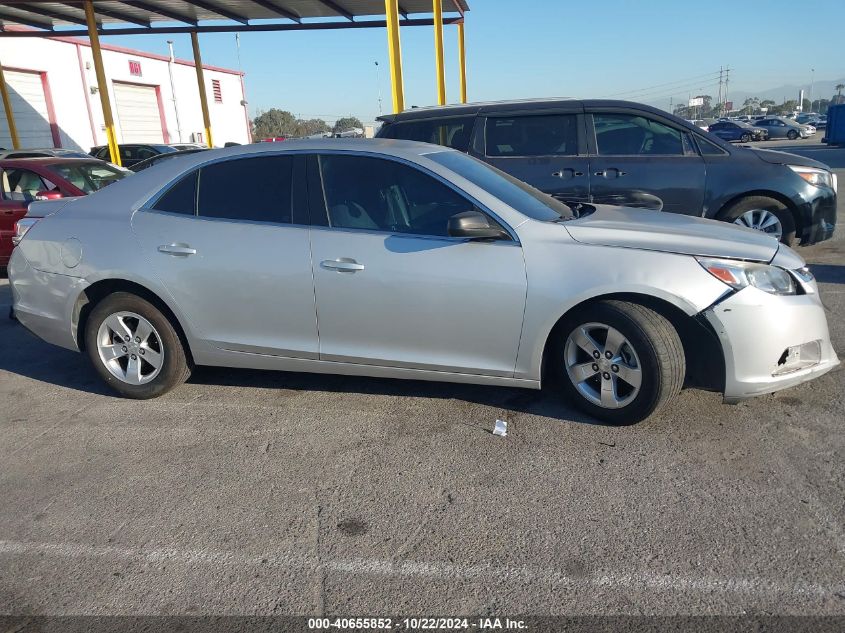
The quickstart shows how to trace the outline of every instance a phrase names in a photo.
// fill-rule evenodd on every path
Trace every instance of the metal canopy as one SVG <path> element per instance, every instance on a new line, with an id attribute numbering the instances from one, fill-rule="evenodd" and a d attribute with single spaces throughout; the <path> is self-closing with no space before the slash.
<path id="1" fill-rule="evenodd" d="M 361 20 L 370 17 L 385 18 L 385 0 L 94 0 L 94 10 L 99 32 L 103 34 L 174 32 L 173 28 L 162 27 L 163 23 L 177 23 L 180 31 L 255 30 L 273 30 L 273 25 L 262 22 L 252 25 L 253 21 L 276 21 L 281 30 L 305 30 L 348 27 L 384 25 L 383 20 Z M 48 0 L 4 0 L 0 5 L 0 36 L 31 37 L 47 33 L 70 34 L 86 23 L 83 0 L 54 1 Z M 411 15 L 432 13 L 432 0 L 399 0 L 399 15 L 412 26 L 421 23 Z M 442 0 L 443 12 L 457 14 L 447 19 L 447 23 L 458 21 L 469 8 L 467 0 Z M 31 28 L 24 30 L 4 30 L 7 23 Z M 68 30 L 55 27 L 77 27 Z M 213 21 L 214 25 L 201 24 Z M 221 26 L 221 21 L 230 23 Z"/>

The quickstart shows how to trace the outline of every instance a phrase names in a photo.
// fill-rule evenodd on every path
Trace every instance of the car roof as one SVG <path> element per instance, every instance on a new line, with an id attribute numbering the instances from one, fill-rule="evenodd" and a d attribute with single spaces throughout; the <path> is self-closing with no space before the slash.
<path id="1" fill-rule="evenodd" d="M 106 164 L 106 162 L 92 157 L 90 158 L 65 157 L 60 156 L 18 158 L 4 159 L 0 158 L 0 167 L 30 167 L 37 166 L 41 167 L 62 164 Z"/>
<path id="2" fill-rule="evenodd" d="M 585 108 L 633 108 L 664 116 L 671 113 L 645 104 L 622 100 L 596 99 L 578 99 L 562 97 L 564 98 L 545 98 L 495 101 L 412 108 L 399 113 L 380 116 L 378 120 L 389 123 L 399 121 L 481 114 L 489 114 L 518 111 L 545 110 L 559 108 L 576 109 Z"/>

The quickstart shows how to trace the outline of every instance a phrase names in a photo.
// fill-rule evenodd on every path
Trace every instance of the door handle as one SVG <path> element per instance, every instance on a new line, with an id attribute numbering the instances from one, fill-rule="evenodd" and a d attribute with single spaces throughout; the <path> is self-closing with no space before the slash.
<path id="1" fill-rule="evenodd" d="M 345 272 L 352 273 L 364 270 L 365 266 L 350 258 L 341 258 L 333 260 L 323 260 L 320 265 L 324 268 L 330 270 L 334 270 L 338 272 Z"/>
<path id="2" fill-rule="evenodd" d="M 183 257 L 196 254 L 196 249 L 195 249 L 183 244 L 169 244 L 167 245 L 160 245 L 157 250 L 162 253 L 177 256 L 183 256 Z"/>
<path id="3" fill-rule="evenodd" d="M 577 171 L 571 168 L 565 168 L 550 174 L 554 177 L 562 178 L 569 177 L 579 177 L 584 175 L 583 172 Z"/>
<path id="4" fill-rule="evenodd" d="M 627 172 L 620 170 L 616 168 L 608 168 L 603 170 L 595 172 L 594 176 L 606 177 L 621 177 L 627 175 Z"/>

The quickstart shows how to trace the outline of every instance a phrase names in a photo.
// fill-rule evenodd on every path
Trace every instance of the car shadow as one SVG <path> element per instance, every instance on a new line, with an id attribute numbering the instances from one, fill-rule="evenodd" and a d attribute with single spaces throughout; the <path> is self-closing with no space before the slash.
<path id="1" fill-rule="evenodd" d="M 819 283 L 845 284 L 845 266 L 841 265 L 827 264 L 810 264 L 809 268 Z"/>
<path id="2" fill-rule="evenodd" d="M 196 367 L 188 383 L 195 385 L 267 389 L 283 389 L 307 392 L 327 392 L 461 401 L 502 410 L 501 416 L 517 414 L 537 415 L 561 421 L 595 425 L 604 424 L 573 408 L 560 397 L 553 393 L 519 388 L 349 376 L 210 367 Z M 9 286 L 4 284 L 0 290 L 0 370 L 36 381 L 86 393 L 118 398 L 102 381 L 85 356 L 44 342 L 7 316 L 11 300 Z"/>

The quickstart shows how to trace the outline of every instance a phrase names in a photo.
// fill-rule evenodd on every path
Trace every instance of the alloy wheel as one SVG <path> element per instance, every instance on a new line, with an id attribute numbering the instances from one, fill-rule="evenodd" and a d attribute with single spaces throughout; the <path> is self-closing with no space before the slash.
<path id="1" fill-rule="evenodd" d="M 773 213 L 765 209 L 753 209 L 742 213 L 734 222 L 735 224 L 761 231 L 780 241 L 783 231 L 783 227 L 779 218 Z"/>
<path id="2" fill-rule="evenodd" d="M 633 346 L 619 330 L 603 323 L 591 322 L 579 326 L 570 333 L 565 344 L 564 353 L 567 375 L 578 392 L 590 402 L 603 408 L 616 409 L 626 406 L 635 399 L 640 390 L 643 374 L 641 363 Z"/>
<path id="3" fill-rule="evenodd" d="M 123 311 L 109 315 L 100 325 L 97 335 L 97 348 L 100 360 L 110 373 L 121 381 L 133 385 L 141 385 L 152 381 L 162 370 L 165 352 L 161 337 L 152 324 L 145 318 L 133 312 Z"/>

